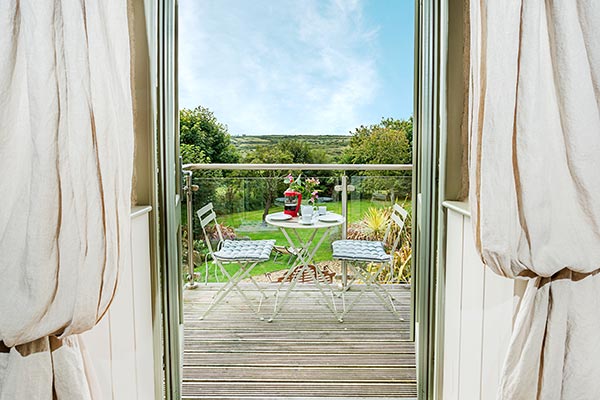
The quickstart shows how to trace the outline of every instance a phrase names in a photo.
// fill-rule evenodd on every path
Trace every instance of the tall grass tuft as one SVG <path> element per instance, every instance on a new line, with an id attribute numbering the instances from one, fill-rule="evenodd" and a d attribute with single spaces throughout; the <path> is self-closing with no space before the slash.
<path id="1" fill-rule="evenodd" d="M 392 227 L 385 244 L 389 250 L 398 236 L 401 235 L 399 244 L 393 256 L 392 270 L 386 269 L 379 277 L 380 283 L 410 283 L 411 279 L 411 266 L 412 252 L 411 229 L 411 218 L 410 213 L 405 222 L 404 227 L 400 233 L 395 223 Z M 374 240 L 379 241 L 383 240 L 386 232 L 391 222 L 391 207 L 386 208 L 369 208 L 361 220 L 348 226 L 348 239 L 357 240 Z M 377 265 L 373 265 L 368 268 L 375 270 L 377 269 Z"/>

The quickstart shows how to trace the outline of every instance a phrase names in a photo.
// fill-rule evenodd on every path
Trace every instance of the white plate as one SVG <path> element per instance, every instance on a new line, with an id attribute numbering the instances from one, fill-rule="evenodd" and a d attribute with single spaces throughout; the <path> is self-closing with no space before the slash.
<path id="1" fill-rule="evenodd" d="M 339 222 L 340 218 L 338 215 L 332 214 L 325 214 L 327 215 L 322 215 L 318 217 L 319 221 L 326 222 Z"/>
<path id="2" fill-rule="evenodd" d="M 270 216 L 270 219 L 274 221 L 285 221 L 291 219 L 292 217 L 291 215 L 283 213 L 275 213 Z"/>

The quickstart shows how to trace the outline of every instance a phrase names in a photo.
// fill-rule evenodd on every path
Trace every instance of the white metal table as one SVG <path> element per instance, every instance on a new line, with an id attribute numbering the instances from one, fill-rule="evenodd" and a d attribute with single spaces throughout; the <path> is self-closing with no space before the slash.
<path id="1" fill-rule="evenodd" d="M 288 220 L 278 220 L 277 217 L 282 213 L 269 214 L 265 219 L 267 223 L 273 226 L 278 227 L 292 248 L 299 249 L 296 262 L 288 271 L 282 280 L 276 291 L 274 310 L 272 316 L 268 320 L 270 323 L 278 315 L 298 281 L 305 273 L 312 274 L 312 278 L 317 288 L 325 300 L 326 305 L 338 320 L 339 318 L 334 299 L 334 292 L 331 286 L 327 283 L 327 279 L 319 268 L 315 266 L 314 271 L 310 266 L 316 253 L 325 240 L 330 237 L 334 230 L 333 228 L 340 226 L 345 222 L 345 218 L 338 214 L 328 212 L 326 215 L 332 220 L 327 222 L 319 220 L 318 215 L 315 216 L 311 224 L 304 224 L 300 222 L 300 217 L 295 217 Z M 283 285 L 291 277 L 290 283 L 280 301 L 279 299 L 279 292 Z M 299 230 L 311 230 L 310 235 L 305 239 L 299 234 Z M 315 238 L 319 230 L 323 230 L 323 234 L 319 240 L 315 242 Z M 319 280 L 323 280 L 323 285 Z"/>

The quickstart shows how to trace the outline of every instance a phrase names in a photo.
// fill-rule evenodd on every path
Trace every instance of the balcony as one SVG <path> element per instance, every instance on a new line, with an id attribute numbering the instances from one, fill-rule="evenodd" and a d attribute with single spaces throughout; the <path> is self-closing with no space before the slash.
<path id="1" fill-rule="evenodd" d="M 401 273 L 396 262 L 396 274 L 387 274 L 380 282 L 393 294 L 401 320 L 381 304 L 372 292 L 367 292 L 340 323 L 332 314 L 318 288 L 312 283 L 298 284 L 272 323 L 262 321 L 233 293 L 205 318 L 201 318 L 216 291 L 224 284 L 224 277 L 206 257 L 206 253 L 201 244 L 203 237 L 194 218 L 195 210 L 211 200 L 216 207 L 219 222 L 238 239 L 275 239 L 277 245 L 285 247 L 286 241 L 282 233 L 264 222 L 265 203 L 272 200 L 267 213 L 282 212 L 283 176 L 290 172 L 295 176 L 318 177 L 320 182 L 320 204 L 345 217 L 346 221 L 326 240 L 315 254 L 314 265 L 336 272 L 333 283 L 334 290 L 343 284 L 342 264 L 332 261 L 331 241 L 341 238 L 368 238 L 365 217 L 384 213 L 394 203 L 400 203 L 406 210 L 411 211 L 411 166 L 273 165 L 188 165 L 186 178 L 187 210 L 183 216 L 187 233 L 184 245 L 187 284 L 197 289 L 184 291 L 184 352 L 183 397 L 187 399 L 208 398 L 270 398 L 279 397 L 324 398 L 416 398 L 415 349 L 411 337 L 412 320 L 410 270 L 410 218 L 401 245 L 404 269 Z M 278 288 L 277 280 L 295 263 L 288 255 L 273 255 L 270 260 L 259 265 L 255 275 L 262 289 L 273 295 Z M 261 305 L 261 312 L 267 315 L 273 310 L 276 296 L 270 295 Z M 242 288 L 255 303 L 259 300 L 259 292 L 246 282 Z M 208 176 L 207 169 L 214 170 L 225 168 L 235 172 L 220 176 Z M 362 282 L 344 296 L 345 302 L 351 302 L 361 288 Z M 187 257 L 185 248 L 194 249 L 193 257 Z M 264 196 L 264 190 L 274 190 L 270 199 Z M 343 308 L 342 300 L 337 297 L 333 302 Z M 346 279 L 355 278 L 349 271 Z M 369 175 L 357 175 L 366 170 Z"/>

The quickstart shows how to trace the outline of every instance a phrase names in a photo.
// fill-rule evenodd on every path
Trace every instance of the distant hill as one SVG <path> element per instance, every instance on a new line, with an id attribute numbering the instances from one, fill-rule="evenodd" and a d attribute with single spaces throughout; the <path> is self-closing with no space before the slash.
<path id="1" fill-rule="evenodd" d="M 340 157 L 345 149 L 349 144 L 351 136 L 347 135 L 270 135 L 252 136 L 247 135 L 243 136 L 231 136 L 232 143 L 240 152 L 243 155 L 262 145 L 274 145 L 285 139 L 294 139 L 307 142 L 315 148 L 323 150 L 333 158 L 332 162 L 337 161 Z"/>

